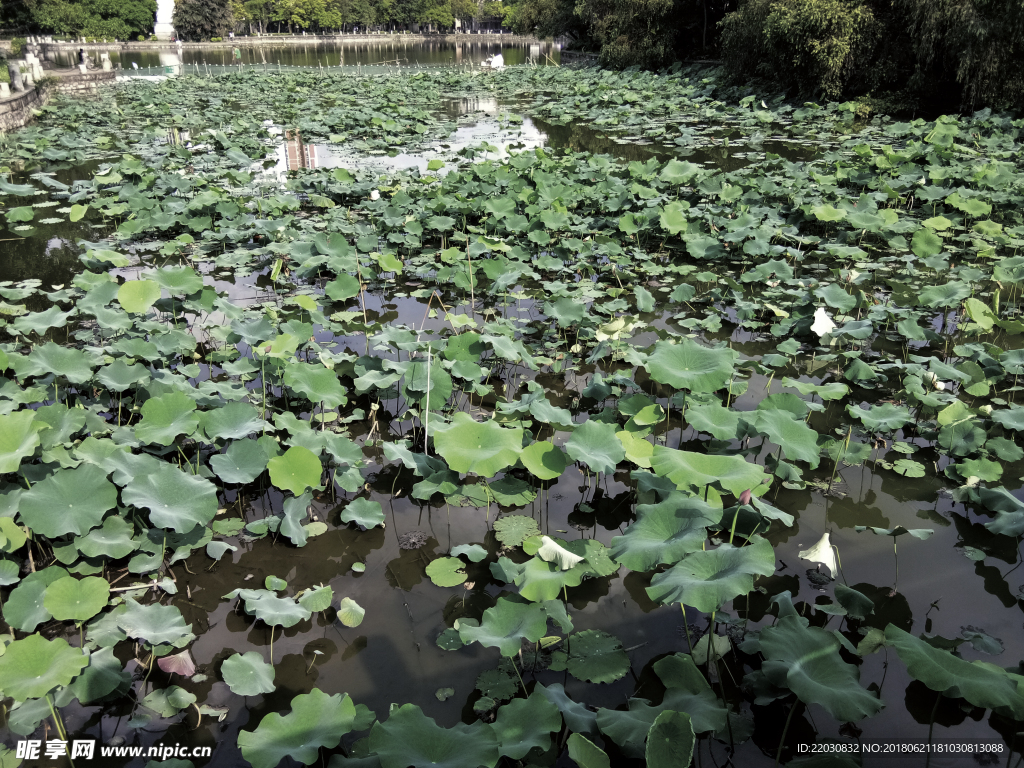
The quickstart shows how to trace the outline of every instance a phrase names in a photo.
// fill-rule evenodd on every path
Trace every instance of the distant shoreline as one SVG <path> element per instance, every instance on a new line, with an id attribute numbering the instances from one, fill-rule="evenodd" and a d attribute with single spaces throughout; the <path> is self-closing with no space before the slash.
<path id="1" fill-rule="evenodd" d="M 219 49 L 239 47 L 262 47 L 356 43 L 397 44 L 419 44 L 425 42 L 462 43 L 485 42 L 489 43 L 500 42 L 528 44 L 537 44 L 543 41 L 533 36 L 522 36 L 513 34 L 481 33 L 435 34 L 388 34 L 299 36 L 281 37 L 275 36 L 230 38 L 220 42 L 183 42 L 181 48 L 190 50 L 205 49 Z M 56 42 L 38 44 L 42 49 L 59 51 L 84 49 L 89 50 L 178 50 L 177 42 L 161 41 L 90 43 Z"/>

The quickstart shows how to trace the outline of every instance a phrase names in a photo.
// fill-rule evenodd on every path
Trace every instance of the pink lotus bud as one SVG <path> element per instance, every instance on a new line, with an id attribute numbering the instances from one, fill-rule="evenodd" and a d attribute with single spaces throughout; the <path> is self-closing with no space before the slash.
<path id="1" fill-rule="evenodd" d="M 740 493 L 739 500 L 741 505 L 749 505 L 751 501 L 752 495 L 749 489 Z"/>

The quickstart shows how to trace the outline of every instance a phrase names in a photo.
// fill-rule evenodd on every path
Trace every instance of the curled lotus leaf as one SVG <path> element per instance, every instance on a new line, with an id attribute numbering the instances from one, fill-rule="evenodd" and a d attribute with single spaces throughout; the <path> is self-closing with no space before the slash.
<path id="1" fill-rule="evenodd" d="M 651 460 L 652 467 L 656 475 L 667 478 L 676 484 L 677 488 L 699 491 L 708 485 L 716 484 L 737 496 L 745 490 L 754 489 L 767 479 L 763 467 L 748 461 L 741 455 L 712 455 L 678 450 L 656 445 Z"/>
<path id="2" fill-rule="evenodd" d="M 551 747 L 551 733 L 560 731 L 562 727 L 562 717 L 557 707 L 540 692 L 535 690 L 527 699 L 516 698 L 500 708 L 492 727 L 498 739 L 500 753 L 514 760 L 521 760 L 534 748 L 546 751 Z"/>
<path id="3" fill-rule="evenodd" d="M 722 510 L 714 508 L 698 497 L 691 497 L 678 493 L 672 493 L 668 498 L 657 504 L 637 505 L 637 519 L 620 535 L 611 540 L 611 555 L 618 562 L 635 571 L 649 571 L 661 564 L 671 565 L 679 561 L 683 556 L 701 549 L 707 537 L 707 526 L 717 524 L 722 519 Z"/>
<path id="4" fill-rule="evenodd" d="M 141 605 L 130 597 L 126 597 L 125 602 L 127 610 L 116 618 L 116 623 L 128 636 L 144 641 L 151 645 L 169 644 L 181 648 L 195 637 L 191 632 L 191 625 L 186 625 L 180 610 L 176 606 L 155 604 Z"/>
<path id="5" fill-rule="evenodd" d="M 543 636 L 547 626 L 547 615 L 542 606 L 536 603 L 515 602 L 504 598 L 499 598 L 495 606 L 485 611 L 479 626 L 472 626 L 462 622 L 457 630 L 464 644 L 477 642 L 486 647 L 497 647 L 502 656 L 511 657 L 519 652 L 523 638 L 535 643 Z"/>
<path id="6" fill-rule="evenodd" d="M 691 553 L 667 571 L 656 576 L 646 590 L 651 599 L 665 604 L 678 602 L 706 613 L 716 611 L 733 598 L 747 593 L 752 589 L 754 576 L 772 575 L 775 569 L 775 553 L 769 541 L 755 534 L 743 548 L 722 543 L 717 549 Z"/>
<path id="7" fill-rule="evenodd" d="M 576 428 L 566 444 L 566 450 L 571 458 L 584 464 L 596 473 L 614 474 L 617 464 L 625 459 L 625 449 L 616 434 L 617 430 L 615 425 L 602 423 L 594 420 L 589 420 Z"/>
<path id="8" fill-rule="evenodd" d="M 329 695 L 318 689 L 313 689 L 310 693 L 297 695 L 291 702 L 291 711 L 285 715 L 270 713 L 264 717 L 254 731 L 239 731 L 238 741 L 243 757 L 256 768 L 275 768 L 287 756 L 307 766 L 318 760 L 321 748 L 331 749 L 337 746 L 344 735 L 352 731 L 365 730 L 373 721 L 373 714 L 363 705 L 356 706 L 347 694 Z"/>
<path id="9" fill-rule="evenodd" d="M 46 423 L 35 419 L 35 412 L 31 410 L 24 410 L 0 416 L 0 474 L 16 472 L 20 466 L 22 459 L 32 455 L 40 442 L 39 431 L 49 427 Z"/>

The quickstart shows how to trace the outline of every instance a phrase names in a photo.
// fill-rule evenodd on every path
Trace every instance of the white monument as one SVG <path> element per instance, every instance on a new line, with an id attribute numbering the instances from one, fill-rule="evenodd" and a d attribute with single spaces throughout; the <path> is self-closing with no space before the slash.
<path id="1" fill-rule="evenodd" d="M 175 5 L 174 0 L 157 0 L 157 5 L 156 22 L 154 30 L 154 35 L 160 40 L 169 40 L 174 34 L 172 19 Z"/>

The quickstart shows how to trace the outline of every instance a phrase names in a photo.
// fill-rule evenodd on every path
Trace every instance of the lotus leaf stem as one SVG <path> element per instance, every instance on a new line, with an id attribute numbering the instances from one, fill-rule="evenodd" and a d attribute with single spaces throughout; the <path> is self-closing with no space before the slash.
<path id="1" fill-rule="evenodd" d="M 799 699 L 792 704 L 785 723 L 781 736 L 775 759 L 774 766 L 778 767 L 780 760 L 782 751 L 787 733 L 795 710 L 799 704 Z"/>

